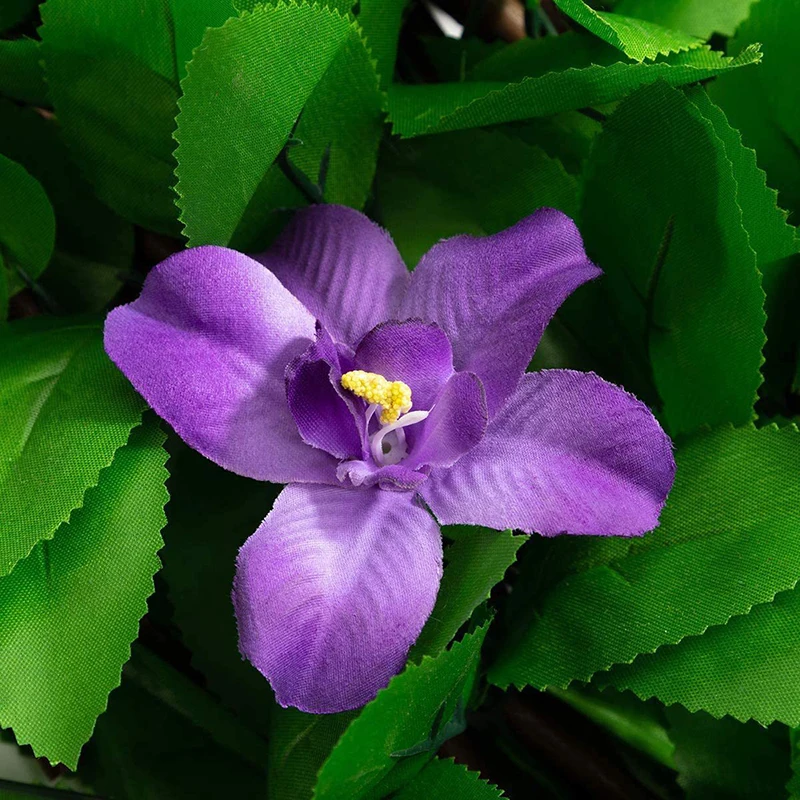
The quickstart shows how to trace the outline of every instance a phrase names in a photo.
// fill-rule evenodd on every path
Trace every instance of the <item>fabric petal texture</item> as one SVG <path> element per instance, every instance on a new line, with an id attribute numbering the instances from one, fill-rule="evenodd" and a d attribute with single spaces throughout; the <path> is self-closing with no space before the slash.
<path id="1" fill-rule="evenodd" d="M 401 322 L 388 322 L 380 324 L 366 334 L 356 349 L 354 362 L 357 369 L 378 373 L 390 381 L 400 380 L 408 384 L 412 391 L 412 402 L 415 409 L 429 410 L 447 381 L 453 373 L 453 357 L 451 345 L 445 333 L 436 325 L 415 320 L 408 320 Z"/>
<path id="2" fill-rule="evenodd" d="M 375 325 L 395 317 L 395 312 L 408 284 L 410 276 L 390 236 L 380 227 L 358 211 L 338 205 L 315 205 L 297 212 L 270 249 L 256 258 L 271 270 L 324 326 L 337 342 L 354 345 Z"/>
<path id="3" fill-rule="evenodd" d="M 550 370 L 525 375 L 504 408 L 490 422 L 482 442 L 448 470 L 434 470 L 420 490 L 441 524 L 476 524 L 499 529 L 515 528 L 552 537 L 560 533 L 627 536 L 640 535 L 657 527 L 659 514 L 673 482 L 675 467 L 671 443 L 647 407 L 631 395 L 595 375 L 565 370 Z"/>
<path id="4" fill-rule="evenodd" d="M 437 324 L 446 332 L 452 344 L 456 370 L 475 372 L 485 385 L 489 415 L 494 415 L 515 388 L 530 360 L 547 324 L 563 301 L 580 285 L 602 273 L 586 256 L 581 237 L 574 222 L 561 212 L 553 209 L 541 209 L 508 229 L 489 237 L 458 236 L 436 244 L 422 259 L 413 274 L 411 284 L 400 308 L 400 318 L 417 318 Z"/>
<path id="5" fill-rule="evenodd" d="M 330 713 L 359 707 L 374 697 L 403 666 L 409 648 L 418 635 L 434 605 L 442 570 L 442 546 L 437 524 L 427 512 L 415 504 L 412 495 L 371 489 L 350 489 L 293 484 L 282 491 L 268 517 L 239 552 L 233 597 L 238 622 L 241 652 L 269 679 L 279 704 L 315 713 Z"/>
<path id="6" fill-rule="evenodd" d="M 111 358 L 161 417 L 168 421 L 187 444 L 226 469 L 251 478 L 276 482 L 303 481 L 335 482 L 336 459 L 303 443 L 286 403 L 284 375 L 287 363 L 304 351 L 314 340 L 315 320 L 266 268 L 248 257 L 223 247 L 204 246 L 177 253 L 150 271 L 139 299 L 110 312 L 105 327 L 105 348 Z"/>

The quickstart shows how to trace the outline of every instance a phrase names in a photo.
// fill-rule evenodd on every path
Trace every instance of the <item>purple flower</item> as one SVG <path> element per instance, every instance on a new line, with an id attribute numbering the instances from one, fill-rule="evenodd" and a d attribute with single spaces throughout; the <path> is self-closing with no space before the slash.
<path id="1" fill-rule="evenodd" d="M 271 250 L 255 259 L 222 247 L 197 247 L 174 255 L 151 271 L 139 299 L 110 313 L 105 330 L 106 351 L 146 399 L 188 444 L 224 468 L 258 480 L 287 483 L 268 516 L 239 552 L 233 596 L 242 652 L 271 682 L 279 702 L 313 712 L 334 712 L 364 705 L 398 671 L 433 607 L 443 569 L 439 524 L 463 523 L 542 534 L 638 535 L 654 528 L 675 473 L 670 441 L 643 403 L 595 375 L 563 370 L 524 374 L 544 328 L 563 300 L 577 287 L 601 273 L 587 258 L 575 223 L 558 211 L 544 208 L 502 233 L 484 238 L 460 236 L 434 245 L 411 276 L 386 232 L 358 212 L 338 206 L 317 206 L 298 212 Z"/>

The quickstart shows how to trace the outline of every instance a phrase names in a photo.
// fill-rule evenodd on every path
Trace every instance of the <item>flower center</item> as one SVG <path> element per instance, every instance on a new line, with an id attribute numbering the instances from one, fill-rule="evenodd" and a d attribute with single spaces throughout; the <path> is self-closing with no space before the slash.
<path id="1" fill-rule="evenodd" d="M 404 428 L 422 421 L 429 415 L 430 411 L 420 410 L 411 412 L 412 404 L 412 393 L 410 387 L 402 381 L 389 381 L 381 375 L 361 370 L 354 370 L 344 374 L 341 379 L 342 386 L 364 400 L 369 404 L 366 415 L 366 429 L 372 456 L 376 464 L 383 466 L 399 463 L 407 454 L 407 444 Z M 378 408 L 382 409 L 379 418 L 380 426 L 374 433 L 369 434 L 370 423 Z"/>

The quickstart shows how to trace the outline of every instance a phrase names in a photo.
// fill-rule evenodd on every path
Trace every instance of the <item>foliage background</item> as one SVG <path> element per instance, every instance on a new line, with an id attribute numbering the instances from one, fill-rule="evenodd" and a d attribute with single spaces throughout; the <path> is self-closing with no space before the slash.
<path id="1" fill-rule="evenodd" d="M 0 797 L 220 798 L 582 798 L 800 798 L 800 593 L 800 436 L 794 422 L 798 413 L 800 130 L 796 59 L 800 6 L 793 0 L 646 0 L 441 3 L 464 26 L 461 39 L 444 37 L 437 8 L 419 0 L 289 0 L 264 4 L 249 0 L 4 0 L 0 13 L 0 305 L 0 513 Z M 224 472 L 189 450 L 153 416 L 102 351 L 104 311 L 136 296 L 148 268 L 178 248 L 212 243 L 254 252 L 267 246 L 292 210 L 312 202 L 337 202 L 363 209 L 391 232 L 409 267 L 442 236 L 495 233 L 543 205 L 574 216 L 605 278 L 576 292 L 553 321 L 530 367 L 591 369 L 646 399 L 676 442 L 677 480 L 659 529 L 641 539 L 539 538 L 460 527 L 446 529 L 445 574 L 436 608 L 401 674 L 362 711 L 319 717 L 276 706 L 266 682 L 239 656 L 229 595 L 236 551 L 269 510 L 277 490 Z"/>

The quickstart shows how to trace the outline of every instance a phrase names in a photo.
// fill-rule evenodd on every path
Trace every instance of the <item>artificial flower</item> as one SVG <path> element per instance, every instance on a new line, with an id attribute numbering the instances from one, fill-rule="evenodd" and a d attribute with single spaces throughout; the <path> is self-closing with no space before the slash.
<path id="1" fill-rule="evenodd" d="M 639 535 L 655 527 L 675 472 L 670 441 L 643 402 L 597 376 L 562 369 L 524 373 L 548 321 L 570 292 L 601 273 L 587 257 L 576 225 L 557 210 L 542 209 L 505 231 L 485 238 L 461 236 L 436 243 L 410 275 L 388 234 L 358 211 L 320 204 L 297 213 L 269 251 L 253 258 L 223 247 L 203 246 L 180 252 L 151 270 L 139 299 L 110 313 L 105 330 L 106 351 L 161 417 L 192 447 L 224 468 L 258 480 L 287 483 L 266 519 L 240 550 L 233 593 L 242 654 L 269 680 L 280 703 L 316 713 L 335 712 L 363 705 L 400 670 L 434 605 L 442 572 L 441 525 L 458 523 L 541 534 Z"/>

